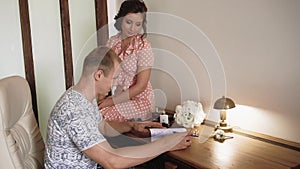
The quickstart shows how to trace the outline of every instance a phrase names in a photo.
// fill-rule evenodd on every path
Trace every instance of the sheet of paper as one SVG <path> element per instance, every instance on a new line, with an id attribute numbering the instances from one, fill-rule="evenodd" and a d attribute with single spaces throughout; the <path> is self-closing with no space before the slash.
<path id="1" fill-rule="evenodd" d="M 184 128 L 170 128 L 162 129 L 152 128 L 151 130 L 150 128 L 151 137 L 151 141 L 154 141 L 166 135 L 172 134 L 180 132 L 184 132 L 188 131 Z"/>

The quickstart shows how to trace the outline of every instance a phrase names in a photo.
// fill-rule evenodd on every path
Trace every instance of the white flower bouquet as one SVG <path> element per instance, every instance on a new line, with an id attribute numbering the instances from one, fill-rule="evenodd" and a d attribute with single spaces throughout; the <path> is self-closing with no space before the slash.
<path id="1" fill-rule="evenodd" d="M 200 125 L 204 120 L 206 116 L 206 115 L 203 110 L 202 105 L 200 102 L 190 101 L 192 100 L 188 100 L 182 103 L 184 104 L 181 105 L 177 105 L 175 111 L 174 118 L 177 124 L 184 126 L 186 128 L 192 128 L 196 125 Z"/>

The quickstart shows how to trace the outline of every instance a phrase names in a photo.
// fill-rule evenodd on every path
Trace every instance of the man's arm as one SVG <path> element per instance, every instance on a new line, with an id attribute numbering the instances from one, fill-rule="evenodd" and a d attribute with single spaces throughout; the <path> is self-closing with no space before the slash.
<path id="1" fill-rule="evenodd" d="M 127 122 L 109 121 L 105 121 L 103 120 L 99 125 L 99 129 L 102 134 L 109 137 L 117 136 L 123 133 L 131 132 L 142 136 L 150 136 L 150 132 L 149 132 L 148 128 L 162 128 L 162 126 L 160 123 L 156 122 Z"/>
<path id="2" fill-rule="evenodd" d="M 88 149 L 83 152 L 92 159 L 101 165 L 106 168 L 126 168 L 138 165 L 150 160 L 159 155 L 167 151 L 174 150 L 184 149 L 191 145 L 190 137 L 185 135 L 187 133 L 177 133 L 170 135 L 166 136 L 154 142 L 149 143 L 144 145 L 136 146 L 126 147 L 115 149 L 112 148 L 107 141 L 105 141 Z"/>

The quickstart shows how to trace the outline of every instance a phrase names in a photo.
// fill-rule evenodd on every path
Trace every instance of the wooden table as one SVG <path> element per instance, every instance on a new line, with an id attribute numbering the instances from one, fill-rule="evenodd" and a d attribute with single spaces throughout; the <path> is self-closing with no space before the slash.
<path id="1" fill-rule="evenodd" d="M 300 144 L 298 143 L 291 142 L 265 135 L 247 131 L 235 130 L 231 133 L 226 133 L 226 135 L 233 136 L 233 139 L 228 139 L 223 142 L 219 142 L 210 137 L 214 129 L 214 124 L 207 121 L 204 125 L 202 125 L 198 128 L 200 137 L 192 138 L 192 146 L 184 150 L 168 152 L 163 154 L 147 163 L 138 167 L 150 169 L 192 169 L 196 168 L 213 169 L 258 169 L 278 169 L 295 168 L 300 169 Z M 145 144 L 147 141 L 132 137 L 131 135 L 118 136 L 117 139 L 110 139 L 111 143 L 117 145 L 116 147 L 130 146 Z"/>
<path id="2" fill-rule="evenodd" d="M 210 126 L 205 126 L 204 130 L 202 125 L 200 132 L 206 131 L 206 136 L 192 139 L 192 146 L 185 150 L 169 152 L 160 157 L 163 162 L 168 164 L 169 168 L 207 168 L 212 169 L 216 168 L 249 169 L 254 169 L 258 168 L 265 169 L 276 169 L 296 167 L 300 168 L 300 144 L 286 141 L 261 134 L 235 130 L 233 133 L 225 133 L 235 138 L 229 139 L 223 142 L 219 142 L 213 139 L 206 137 Z M 205 138 L 208 138 L 204 143 Z"/>

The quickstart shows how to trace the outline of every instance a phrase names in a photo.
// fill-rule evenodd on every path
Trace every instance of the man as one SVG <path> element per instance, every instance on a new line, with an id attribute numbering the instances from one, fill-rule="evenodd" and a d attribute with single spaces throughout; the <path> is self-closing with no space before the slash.
<path id="1" fill-rule="evenodd" d="M 105 47 L 100 47 L 95 49 L 85 58 L 81 77 L 78 83 L 69 89 L 63 94 L 54 107 L 49 118 L 48 127 L 45 158 L 45 168 L 96 168 L 97 163 L 106 168 L 125 168 L 138 165 L 152 159 L 160 154 L 169 150 L 175 150 L 187 148 L 191 144 L 190 139 L 185 133 L 177 133 L 163 138 L 154 142 L 142 145 L 113 149 L 107 141 L 104 136 L 115 136 L 121 133 L 132 131 L 143 133 L 148 131 L 145 127 L 162 127 L 159 123 L 150 122 L 148 123 L 120 122 L 105 122 L 99 112 L 96 100 L 96 96 L 105 97 L 110 92 L 113 77 L 120 63 L 118 56 L 111 50 Z"/>

